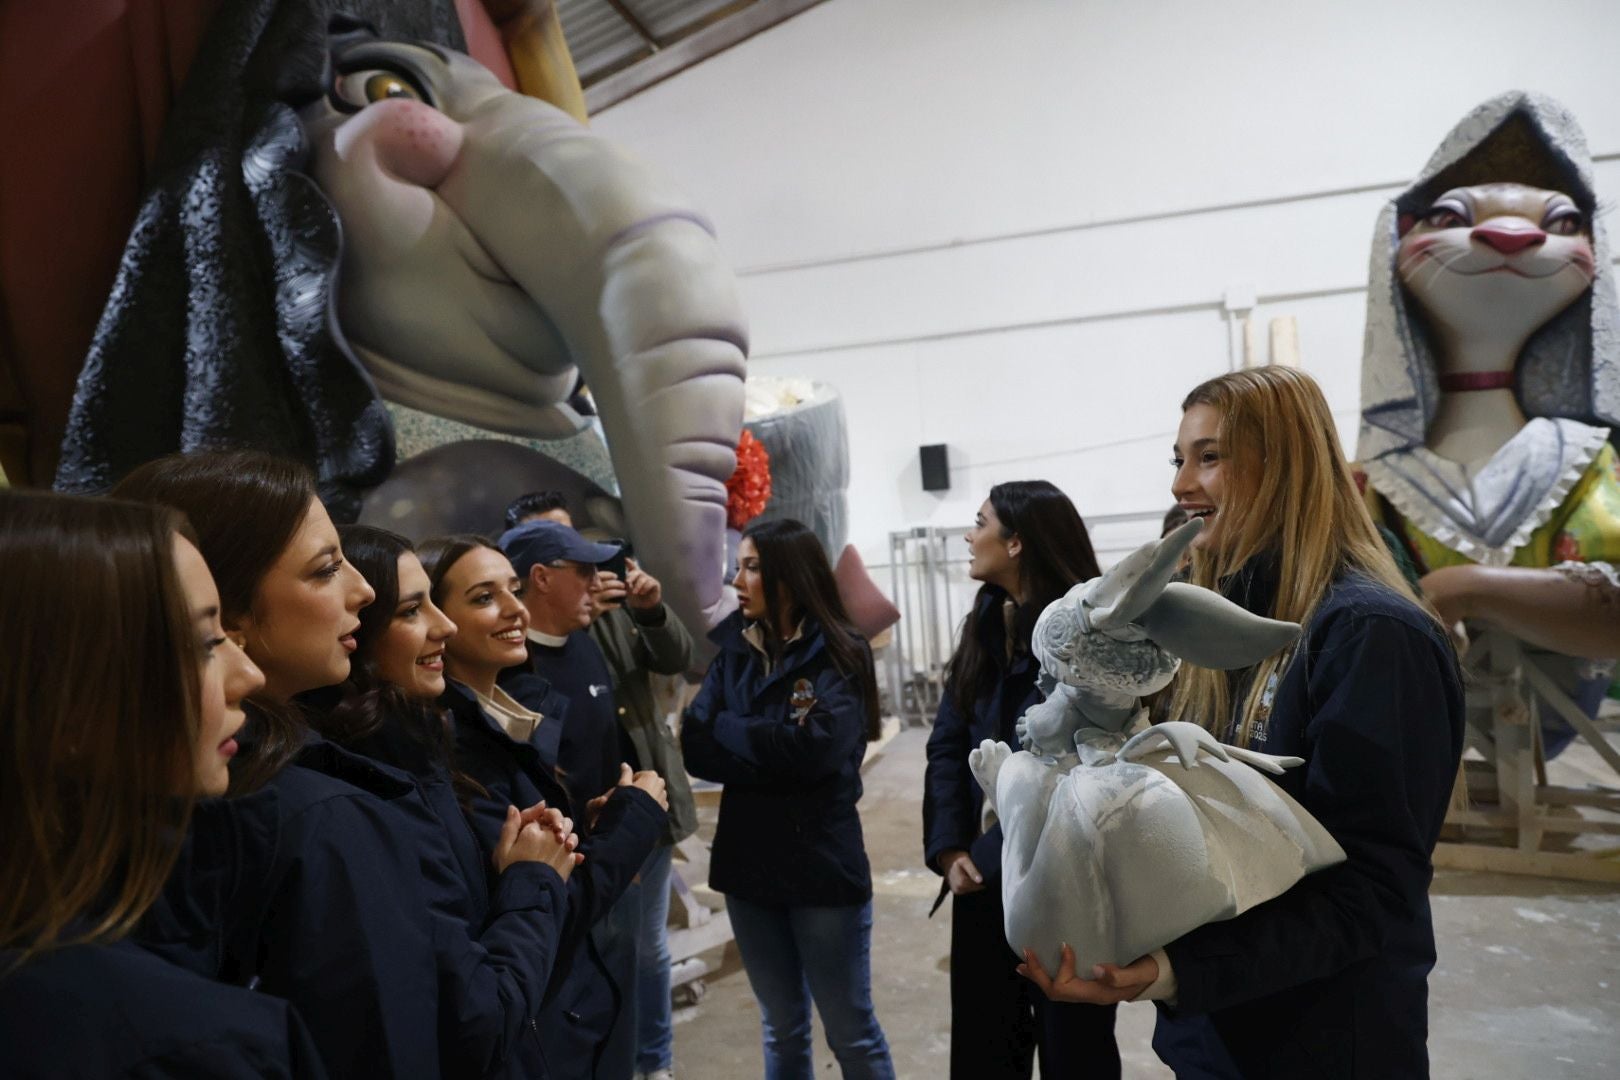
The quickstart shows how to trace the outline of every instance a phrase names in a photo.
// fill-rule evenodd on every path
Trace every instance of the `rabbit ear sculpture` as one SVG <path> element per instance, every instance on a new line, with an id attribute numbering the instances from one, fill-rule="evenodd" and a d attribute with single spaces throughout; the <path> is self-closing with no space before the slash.
<path id="1" fill-rule="evenodd" d="M 1267 779 L 1303 762 L 1221 745 L 1205 728 L 1186 722 L 1149 725 L 1138 698 L 1166 687 L 1182 661 L 1228 670 L 1257 663 L 1298 639 L 1299 626 L 1257 616 L 1208 590 L 1169 580 L 1203 523 L 1196 520 L 1131 554 L 1101 577 L 1076 587 L 1041 613 L 1031 641 L 1049 697 L 1018 721 L 1024 752 L 989 740 L 970 754 L 970 764 L 1003 828 L 1002 882 L 1007 940 L 1015 950 L 1030 948 L 1053 971 L 1064 941 L 1075 949 L 1078 972 L 1102 962 L 1127 963 L 1205 923 L 1228 917 L 1280 894 L 1309 872 L 1343 860 L 1343 849 L 1301 806 Z"/>
<path id="2" fill-rule="evenodd" d="M 1067 751 L 1082 724 L 1117 732 L 1137 713 L 1137 699 L 1167 687 L 1182 659 L 1204 667 L 1231 669 L 1254 664 L 1296 640 L 1299 626 L 1254 615 L 1212 591 L 1169 580 L 1204 523 L 1194 519 L 1161 540 L 1142 546 L 1097 579 L 1074 586 L 1065 597 L 1049 605 L 1035 623 L 1031 648 L 1042 667 L 1041 679 L 1066 685 L 1064 700 L 1083 704 L 1080 709 L 1041 708 L 1021 722 L 1019 735 L 1026 748 L 1055 754 Z"/>

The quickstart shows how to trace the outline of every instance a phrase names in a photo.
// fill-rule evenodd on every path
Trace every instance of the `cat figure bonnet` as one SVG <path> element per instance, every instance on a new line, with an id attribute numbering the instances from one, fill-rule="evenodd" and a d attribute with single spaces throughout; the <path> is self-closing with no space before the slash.
<path id="1" fill-rule="evenodd" d="M 970 765 L 1003 829 L 1003 895 L 1006 939 L 1015 951 L 1031 950 L 1048 970 L 1057 970 L 1064 942 L 1073 948 L 1079 973 L 1101 963 L 1127 964 L 1205 923 L 1229 918 L 1284 892 L 1306 874 L 1345 860 L 1343 849 L 1307 811 L 1266 777 L 1303 762 L 1223 745 L 1201 727 L 1184 721 L 1150 725 L 1139 698 L 1167 687 L 1182 660 L 1226 670 L 1252 665 L 1295 641 L 1299 626 L 1255 616 L 1212 591 L 1170 579 L 1203 522 L 1195 519 L 1048 606 L 1036 623 L 1032 643 L 1047 698 L 1018 721 L 1022 751 L 988 740 L 970 754 Z"/>

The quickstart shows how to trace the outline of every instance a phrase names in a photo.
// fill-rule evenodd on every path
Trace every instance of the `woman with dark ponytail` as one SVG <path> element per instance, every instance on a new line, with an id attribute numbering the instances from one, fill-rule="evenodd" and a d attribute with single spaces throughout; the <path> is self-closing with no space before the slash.
<path id="1" fill-rule="evenodd" d="M 946 672 L 945 692 L 928 742 L 924 803 L 925 856 L 928 866 L 943 877 L 939 899 L 952 895 L 951 980 L 951 1076 L 960 1080 L 1027 1080 L 1038 1049 L 1041 1076 L 1118 1077 L 1121 1068 L 1113 1034 L 1114 1008 L 1051 1003 L 1016 972 L 1020 959 L 1006 944 L 1000 882 L 1001 828 L 982 821 L 983 795 L 968 768 L 968 753 L 987 738 L 1016 746 L 1015 721 L 1043 697 L 1036 685 L 1039 668 L 1028 647 L 1035 620 L 1049 603 L 1100 572 L 1085 525 L 1069 498 L 1048 481 L 1007 481 L 992 488 L 966 538 L 970 553 L 969 576 L 982 583 Z"/>
<path id="2" fill-rule="evenodd" d="M 794 520 L 754 524 L 742 535 L 735 581 L 741 607 L 709 635 L 720 649 L 683 721 L 682 747 L 689 772 L 725 784 L 711 861 L 710 886 L 725 895 L 740 954 L 762 1012 L 765 1076 L 812 1076 L 810 1007 L 813 999 L 844 1078 L 893 1078 L 888 1045 L 873 1010 L 870 990 L 871 878 L 856 804 L 863 792 L 859 771 L 867 742 L 876 737 L 881 723 L 870 648 L 848 621 L 827 558 L 813 532 Z"/>

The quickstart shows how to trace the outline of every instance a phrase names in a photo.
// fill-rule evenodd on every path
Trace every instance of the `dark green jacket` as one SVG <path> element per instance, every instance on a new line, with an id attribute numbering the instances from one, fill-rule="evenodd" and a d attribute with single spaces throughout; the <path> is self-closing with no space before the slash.
<path id="1" fill-rule="evenodd" d="M 657 714 L 648 674 L 679 675 L 686 673 L 693 662 L 693 642 L 686 629 L 666 605 L 644 612 L 623 607 L 606 612 L 594 621 L 589 631 L 605 657 L 613 679 L 613 692 L 621 727 L 631 741 L 641 768 L 655 769 L 666 782 L 669 807 L 665 843 L 674 844 L 697 831 L 696 808 L 680 748 L 668 725 Z"/>

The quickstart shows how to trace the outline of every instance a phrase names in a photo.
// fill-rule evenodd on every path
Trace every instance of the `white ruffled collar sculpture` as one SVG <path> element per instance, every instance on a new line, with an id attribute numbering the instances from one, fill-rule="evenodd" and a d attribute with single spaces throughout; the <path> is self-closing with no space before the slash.
<path id="1" fill-rule="evenodd" d="M 1169 580 L 1203 522 L 1194 520 L 1161 541 L 1144 546 L 1097 579 L 1077 586 L 1041 614 L 1031 642 L 1047 697 L 1017 723 L 1023 752 L 988 740 L 970 754 L 970 764 L 1003 828 L 1002 880 L 1006 937 L 1015 950 L 1031 949 L 1048 970 L 1056 970 L 1065 941 L 1075 950 L 1077 972 L 1089 972 L 1096 963 L 1127 963 L 1208 922 L 1229 918 L 1285 891 L 1306 874 L 1344 860 L 1343 850 L 1304 808 L 1264 776 L 1303 762 L 1222 745 L 1204 728 L 1181 721 L 1150 726 L 1138 699 L 1167 686 L 1183 658 L 1202 666 L 1229 669 L 1252 665 L 1296 640 L 1299 626 L 1255 616 L 1212 591 Z"/>

